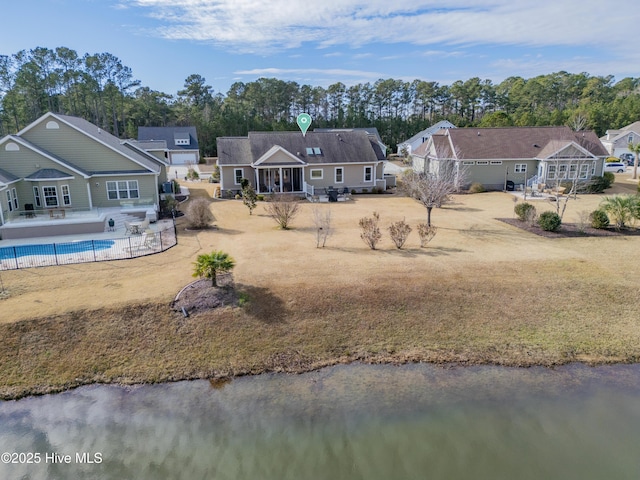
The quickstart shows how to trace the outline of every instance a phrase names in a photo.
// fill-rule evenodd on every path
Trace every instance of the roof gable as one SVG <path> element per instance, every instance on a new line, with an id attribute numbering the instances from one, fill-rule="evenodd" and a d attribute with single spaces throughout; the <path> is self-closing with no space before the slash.
<path id="1" fill-rule="evenodd" d="M 305 165 L 305 162 L 299 158 L 278 145 L 275 145 L 252 164 L 254 165 L 275 165 L 290 164 L 293 162 Z"/>

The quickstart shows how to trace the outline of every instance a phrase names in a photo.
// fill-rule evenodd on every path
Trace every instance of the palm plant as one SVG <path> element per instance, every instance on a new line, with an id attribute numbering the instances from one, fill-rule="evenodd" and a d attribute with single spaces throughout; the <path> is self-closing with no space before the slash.
<path id="1" fill-rule="evenodd" d="M 207 278 L 212 280 L 212 286 L 217 288 L 217 283 L 216 281 L 217 275 L 228 272 L 234 268 L 236 262 L 228 254 L 222 251 L 213 251 L 212 253 L 199 255 L 193 265 L 195 266 L 193 276 L 196 277 Z"/>
<path id="2" fill-rule="evenodd" d="M 611 218 L 614 222 L 617 229 L 625 228 L 626 225 L 638 217 L 638 207 L 639 197 L 635 195 L 618 195 L 604 198 L 600 206 Z"/>

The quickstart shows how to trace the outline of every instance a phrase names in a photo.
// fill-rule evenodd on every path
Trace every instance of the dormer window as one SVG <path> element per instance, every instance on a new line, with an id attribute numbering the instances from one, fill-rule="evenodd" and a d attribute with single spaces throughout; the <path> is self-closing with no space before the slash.
<path id="1" fill-rule="evenodd" d="M 178 145 L 188 145 L 190 144 L 189 139 L 176 139 L 175 144 Z"/>
<path id="2" fill-rule="evenodd" d="M 175 133 L 174 136 L 174 141 L 176 146 L 186 146 L 190 145 L 190 137 L 188 133 Z"/>

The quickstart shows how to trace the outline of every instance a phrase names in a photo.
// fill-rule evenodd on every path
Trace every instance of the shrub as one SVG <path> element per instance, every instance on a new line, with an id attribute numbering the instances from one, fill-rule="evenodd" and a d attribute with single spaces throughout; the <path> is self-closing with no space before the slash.
<path id="1" fill-rule="evenodd" d="M 316 248 L 325 247 L 328 237 L 332 234 L 331 221 L 331 210 L 328 208 L 324 209 L 317 206 L 312 209 L 314 227 L 316 227 Z"/>
<path id="2" fill-rule="evenodd" d="M 192 168 L 189 168 L 187 174 L 187 179 L 192 180 L 196 180 L 200 178 L 198 172 Z"/>
<path id="3" fill-rule="evenodd" d="M 190 227 L 198 229 L 206 228 L 215 219 L 210 209 L 210 202 L 203 198 L 198 198 L 190 201 L 185 214 L 188 223 Z"/>
<path id="4" fill-rule="evenodd" d="M 545 211 L 539 216 L 538 220 L 538 224 L 542 230 L 554 232 L 560 228 L 561 223 L 561 219 L 559 215 L 555 212 L 551 211 Z"/>
<path id="5" fill-rule="evenodd" d="M 405 243 L 412 229 L 404 220 L 393 223 L 389 228 L 390 235 L 394 243 L 399 250 Z"/>
<path id="6" fill-rule="evenodd" d="M 486 191 L 485 187 L 480 183 L 476 182 L 469 187 L 469 193 L 481 193 L 486 192 Z"/>
<path id="7" fill-rule="evenodd" d="M 265 207 L 267 214 L 283 229 L 288 229 L 290 223 L 297 214 L 299 210 L 299 205 L 295 197 L 287 194 L 274 194 Z"/>
<path id="8" fill-rule="evenodd" d="M 437 232 L 437 227 L 433 226 L 434 225 L 429 226 L 429 225 L 425 223 L 420 223 L 422 224 L 418 224 L 417 229 L 420 239 L 420 246 L 425 247 L 433 238 Z"/>
<path id="9" fill-rule="evenodd" d="M 264 201 L 265 197 L 263 194 L 258 194 L 257 196 L 257 200 L 260 201 Z"/>
<path id="10" fill-rule="evenodd" d="M 368 189 L 364 188 L 361 190 L 361 193 L 365 194 L 368 193 Z"/>
<path id="11" fill-rule="evenodd" d="M 355 195 L 357 193 L 355 189 L 352 189 L 351 191 L 351 195 Z"/>
<path id="12" fill-rule="evenodd" d="M 514 211 L 519 220 L 524 222 L 527 221 L 531 221 L 532 217 L 535 217 L 536 213 L 535 207 L 531 204 L 527 202 L 515 204 Z"/>
<path id="13" fill-rule="evenodd" d="M 382 236 L 378 225 L 379 219 L 379 215 L 377 212 L 373 212 L 372 218 L 364 217 L 359 220 L 359 225 L 362 231 L 360 235 L 363 241 L 373 250 L 375 250 L 377 244 Z"/>
<path id="14" fill-rule="evenodd" d="M 591 226 L 597 229 L 605 229 L 609 226 L 610 222 L 608 216 L 605 211 L 599 209 L 592 212 L 589 217 Z"/>
<path id="15" fill-rule="evenodd" d="M 601 203 L 600 208 L 606 212 L 614 223 L 617 229 L 624 228 L 638 217 L 638 198 L 633 195 L 615 195 L 617 196 L 605 197 Z"/>
<path id="16" fill-rule="evenodd" d="M 605 172 L 603 176 L 596 176 L 592 177 L 587 187 L 587 193 L 603 193 L 606 189 L 610 188 L 614 181 L 615 177 L 613 173 L 609 172 Z"/>

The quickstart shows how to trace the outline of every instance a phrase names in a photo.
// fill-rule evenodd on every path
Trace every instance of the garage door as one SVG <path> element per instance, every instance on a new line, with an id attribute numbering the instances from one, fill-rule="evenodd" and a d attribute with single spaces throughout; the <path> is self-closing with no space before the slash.
<path id="1" fill-rule="evenodd" d="M 182 165 L 187 164 L 195 164 L 197 160 L 195 153 L 173 153 L 171 156 L 171 164 L 180 164 Z"/>

